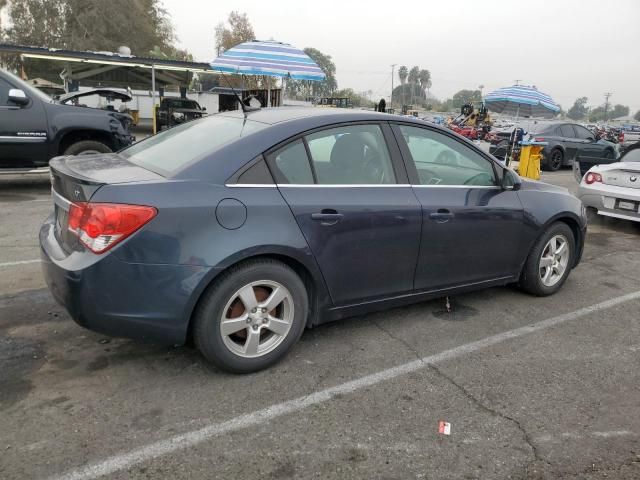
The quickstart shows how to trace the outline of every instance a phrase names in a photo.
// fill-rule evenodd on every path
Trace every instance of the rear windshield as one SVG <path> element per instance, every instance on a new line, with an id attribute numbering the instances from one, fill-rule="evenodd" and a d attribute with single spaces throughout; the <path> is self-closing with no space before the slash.
<path id="1" fill-rule="evenodd" d="M 215 115 L 180 125 L 155 135 L 120 152 L 121 156 L 138 165 L 165 176 L 170 176 L 188 164 L 198 160 L 218 149 L 225 144 L 264 128 L 266 124 L 240 118 Z"/>

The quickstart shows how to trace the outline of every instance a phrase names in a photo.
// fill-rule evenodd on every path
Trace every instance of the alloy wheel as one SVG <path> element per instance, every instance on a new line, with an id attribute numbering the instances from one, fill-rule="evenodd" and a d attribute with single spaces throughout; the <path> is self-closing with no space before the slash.
<path id="1" fill-rule="evenodd" d="M 291 329 L 294 317 L 294 304 L 292 295 L 283 285 L 277 282 L 268 280 L 260 280 L 246 285 L 235 292 L 225 306 L 220 323 L 220 332 L 225 346 L 233 353 L 244 358 L 253 358 L 262 356 L 272 351 L 282 343 Z"/>
<path id="2" fill-rule="evenodd" d="M 548 287 L 554 286 L 562 279 L 567 268 L 570 256 L 570 248 L 567 238 L 563 235 L 558 234 L 552 237 L 545 246 L 539 262 L 539 272 L 540 278 L 543 284 Z"/>

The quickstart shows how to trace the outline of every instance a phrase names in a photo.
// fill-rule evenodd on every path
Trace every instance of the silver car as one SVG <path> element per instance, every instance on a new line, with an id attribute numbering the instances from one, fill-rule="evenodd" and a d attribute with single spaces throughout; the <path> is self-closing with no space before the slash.
<path id="1" fill-rule="evenodd" d="M 585 206 L 597 209 L 597 213 L 601 215 L 640 222 L 640 147 L 628 151 L 621 157 L 619 162 L 607 164 L 596 165 L 589 169 L 580 180 L 580 165 L 574 165 L 574 171 L 580 182 L 577 196 L 581 199 Z"/>

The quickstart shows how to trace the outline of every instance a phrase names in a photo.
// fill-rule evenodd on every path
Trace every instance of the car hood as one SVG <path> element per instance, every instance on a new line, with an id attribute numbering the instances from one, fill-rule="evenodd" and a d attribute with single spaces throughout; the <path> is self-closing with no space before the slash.
<path id="1" fill-rule="evenodd" d="M 129 102 L 133 98 L 128 91 L 124 89 L 106 88 L 97 88 L 79 92 L 73 92 L 62 95 L 57 99 L 61 103 L 65 103 L 71 100 L 87 96 L 97 95 L 102 97 L 120 100 L 124 102 Z"/>

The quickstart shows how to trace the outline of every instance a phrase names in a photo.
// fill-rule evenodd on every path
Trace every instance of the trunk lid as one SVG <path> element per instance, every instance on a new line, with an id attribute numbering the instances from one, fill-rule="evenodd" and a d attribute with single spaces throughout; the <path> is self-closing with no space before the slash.
<path id="1" fill-rule="evenodd" d="M 158 181 L 164 179 L 160 175 L 133 164 L 117 154 L 103 154 L 56 157 L 50 161 L 50 173 L 55 214 L 55 235 L 61 246 L 69 253 L 73 251 L 83 251 L 84 247 L 80 243 L 77 236 L 68 230 L 68 215 L 71 204 L 75 202 L 89 202 L 91 198 L 99 188 L 106 184 Z"/>
<path id="2" fill-rule="evenodd" d="M 621 162 L 600 167 L 598 171 L 602 174 L 603 184 L 629 188 L 640 189 L 640 163 L 636 162 Z"/>

